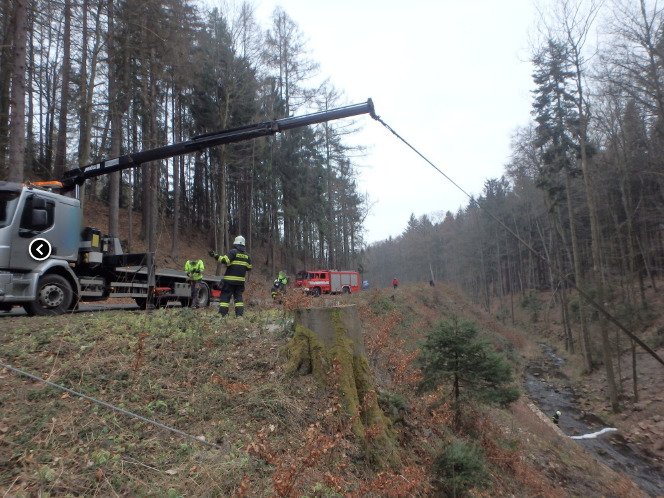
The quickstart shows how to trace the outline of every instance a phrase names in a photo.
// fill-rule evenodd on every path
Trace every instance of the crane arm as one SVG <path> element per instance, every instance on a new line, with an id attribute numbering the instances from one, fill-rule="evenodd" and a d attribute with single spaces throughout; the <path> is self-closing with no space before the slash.
<path id="1" fill-rule="evenodd" d="M 65 190 L 83 184 L 87 179 L 139 166 L 145 163 L 191 153 L 219 145 L 243 141 L 265 136 L 271 135 L 291 129 L 343 118 L 369 113 L 373 118 L 377 118 L 372 100 L 368 98 L 366 102 L 300 116 L 289 117 L 196 136 L 186 141 L 124 155 L 113 159 L 101 161 L 66 171 L 61 181 Z"/>

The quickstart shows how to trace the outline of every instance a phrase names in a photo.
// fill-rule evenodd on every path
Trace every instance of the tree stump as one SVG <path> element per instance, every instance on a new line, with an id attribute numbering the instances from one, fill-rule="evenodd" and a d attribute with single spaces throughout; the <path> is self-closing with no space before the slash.
<path id="1" fill-rule="evenodd" d="M 290 373 L 313 374 L 318 381 L 332 387 L 338 387 L 340 397 L 347 414 L 352 419 L 352 432 L 365 443 L 365 448 L 368 459 L 379 467 L 396 466 L 400 465 L 396 442 L 389 419 L 384 415 L 378 403 L 373 380 L 366 356 L 362 330 L 355 306 L 299 309 L 295 311 L 295 334 L 287 346 L 288 360 L 286 371 Z M 338 373 L 332 378 L 331 371 L 333 364 L 338 364 Z"/>

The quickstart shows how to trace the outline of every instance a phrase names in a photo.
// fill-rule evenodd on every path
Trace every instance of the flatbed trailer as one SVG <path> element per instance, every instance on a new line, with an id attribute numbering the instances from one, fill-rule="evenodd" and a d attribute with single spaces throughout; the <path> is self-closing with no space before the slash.
<path id="1" fill-rule="evenodd" d="M 155 307 L 160 307 L 173 302 L 178 302 L 184 306 L 188 306 L 191 295 L 191 290 L 186 272 L 173 269 L 164 268 L 155 270 L 154 276 L 155 278 L 153 303 Z M 116 269 L 120 278 L 110 284 L 112 291 L 108 297 L 124 297 L 133 298 L 139 306 L 143 308 L 148 305 L 148 296 L 149 288 L 146 283 L 149 275 L 147 267 L 120 267 Z M 199 286 L 197 303 L 201 307 L 206 307 L 213 299 L 218 299 L 222 276 L 204 276 L 201 280 L 203 285 Z"/>

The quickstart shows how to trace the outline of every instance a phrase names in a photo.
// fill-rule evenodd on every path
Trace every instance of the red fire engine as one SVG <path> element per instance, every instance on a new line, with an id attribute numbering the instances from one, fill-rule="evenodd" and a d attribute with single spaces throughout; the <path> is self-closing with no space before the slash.
<path id="1" fill-rule="evenodd" d="M 360 280 L 359 273 L 354 271 L 320 270 L 309 270 L 300 272 L 296 276 L 295 286 L 301 288 L 309 294 L 316 296 L 323 294 L 353 293 L 360 291 Z"/>

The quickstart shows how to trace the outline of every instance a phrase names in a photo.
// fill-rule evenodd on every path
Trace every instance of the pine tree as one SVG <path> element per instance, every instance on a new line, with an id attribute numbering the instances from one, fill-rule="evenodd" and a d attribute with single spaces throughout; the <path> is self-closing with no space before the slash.
<path id="1" fill-rule="evenodd" d="M 513 380 L 510 364 L 491 345 L 478 337 L 479 332 L 477 326 L 472 322 L 453 317 L 451 319 L 438 323 L 427 336 L 419 359 L 424 377 L 420 387 L 424 390 L 431 390 L 442 384 L 450 382 L 452 386 L 452 392 L 455 408 L 455 425 L 459 425 L 463 401 L 473 399 L 505 406 L 519 398 L 518 390 L 510 385 Z"/>
<path id="2" fill-rule="evenodd" d="M 537 53 L 533 59 L 536 69 L 533 79 L 537 86 L 532 111 L 537 123 L 535 145 L 539 149 L 542 167 L 538 173 L 537 185 L 548 194 L 551 202 L 550 210 L 555 212 L 564 199 L 566 200 L 569 222 L 569 227 L 576 285 L 582 288 L 583 284 L 582 267 L 571 188 L 573 178 L 580 174 L 576 164 L 576 158 L 579 154 L 579 147 L 573 136 L 579 127 L 579 119 L 574 92 L 573 78 L 575 74 L 569 60 L 569 53 L 565 44 L 549 39 L 545 47 Z M 582 332 L 581 341 L 585 370 L 589 372 L 593 366 L 585 306 L 581 304 L 579 309 Z"/>

